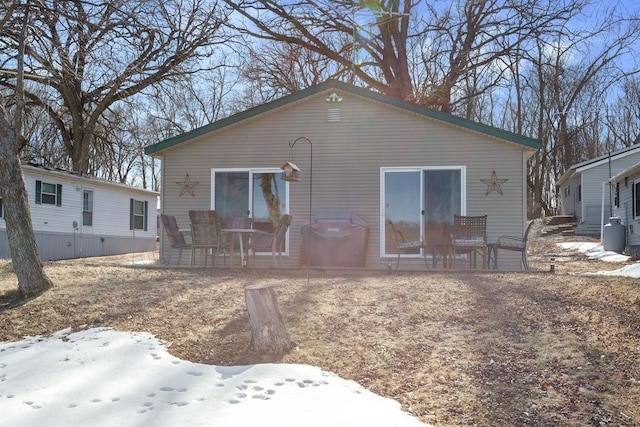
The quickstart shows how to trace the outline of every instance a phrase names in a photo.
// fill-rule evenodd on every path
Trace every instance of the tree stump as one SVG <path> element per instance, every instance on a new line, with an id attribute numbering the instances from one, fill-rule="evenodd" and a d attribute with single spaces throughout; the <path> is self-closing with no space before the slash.
<path id="1" fill-rule="evenodd" d="M 245 300 L 247 308 L 252 332 L 252 336 L 250 346 L 251 351 L 261 353 L 282 355 L 288 353 L 295 345 L 290 338 L 283 321 L 278 307 L 276 293 L 270 285 L 260 284 L 245 286 Z"/>

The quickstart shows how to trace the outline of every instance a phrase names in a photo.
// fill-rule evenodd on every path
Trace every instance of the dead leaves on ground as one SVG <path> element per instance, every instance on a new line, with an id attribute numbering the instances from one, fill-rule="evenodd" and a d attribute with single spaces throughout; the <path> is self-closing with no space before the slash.
<path id="1" fill-rule="evenodd" d="M 107 264 L 77 260 L 46 264 L 46 270 L 57 286 L 28 304 L 0 311 L 0 341 L 17 340 L 26 335 L 46 335 L 67 327 L 106 326 L 128 331 L 149 331 L 169 344 L 172 355 L 196 362 L 222 365 L 267 362 L 308 363 L 357 381 L 372 391 L 399 401 L 407 411 L 437 426 L 485 426 L 506 425 L 567 426 L 602 425 L 631 426 L 640 424 L 640 363 L 640 286 L 632 279 L 609 277 L 586 277 L 578 275 L 581 269 L 592 268 L 593 263 L 575 256 L 560 258 L 555 275 L 544 273 L 548 267 L 545 256 L 533 257 L 534 273 L 403 273 L 313 271 L 308 284 L 305 271 L 243 271 L 202 269 L 129 268 L 110 259 Z M 286 326 L 299 348 L 280 360 L 263 360 L 247 352 L 250 330 L 244 304 L 244 286 L 263 282 L 274 285 Z M 15 283 L 9 274 L 0 276 L 0 291 L 7 299 Z"/>

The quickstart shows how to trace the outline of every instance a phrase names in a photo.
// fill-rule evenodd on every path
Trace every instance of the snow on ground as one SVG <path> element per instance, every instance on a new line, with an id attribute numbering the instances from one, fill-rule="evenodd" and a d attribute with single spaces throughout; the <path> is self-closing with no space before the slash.
<path id="1" fill-rule="evenodd" d="M 564 249 L 573 249 L 584 253 L 591 259 L 595 259 L 607 262 L 625 263 L 629 260 L 629 256 L 624 255 L 611 251 L 605 251 L 602 244 L 590 242 L 565 242 L 561 243 L 557 243 Z M 606 271 L 600 271 L 589 273 L 587 274 L 608 275 L 613 275 L 626 276 L 636 278 L 640 278 L 640 262 L 636 262 L 632 264 L 625 264 L 621 269 Z"/>
<path id="2" fill-rule="evenodd" d="M 402 411 L 398 402 L 373 394 L 357 384 L 312 366 L 277 364 L 225 367 L 192 363 L 171 356 L 164 345 L 149 333 L 124 333 L 105 328 L 93 328 L 74 333 L 68 330 L 60 331 L 50 338 L 31 337 L 19 342 L 0 343 L 0 417 L 2 425 L 31 427 L 118 426 L 191 426 L 240 427 L 244 426 L 367 427 L 425 427 L 418 419 Z"/>
<path id="3" fill-rule="evenodd" d="M 74 333 L 68 330 L 61 331 L 48 338 L 30 337 L 18 342 L 0 343 L 0 415 L 3 425 L 20 427 L 133 426 L 175 427 L 190 426 L 240 427 L 244 426 L 313 427 L 417 427 L 426 425 L 401 410 L 399 403 L 370 392 L 356 383 L 308 365 L 267 364 L 227 367 L 198 364 L 178 359 L 168 353 L 164 344 L 148 333 L 124 333 L 105 328 L 93 328 Z M 559 243 L 563 248 L 581 251 L 591 258 L 609 262 L 627 263 L 629 257 L 604 250 L 601 244 L 578 242 Z M 588 274 L 621 275 L 640 278 L 640 261 L 612 271 L 601 271 Z"/>

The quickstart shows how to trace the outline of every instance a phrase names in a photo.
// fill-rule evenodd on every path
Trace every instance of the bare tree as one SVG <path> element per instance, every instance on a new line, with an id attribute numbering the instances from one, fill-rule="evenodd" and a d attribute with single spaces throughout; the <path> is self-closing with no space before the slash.
<path id="1" fill-rule="evenodd" d="M 245 46 L 246 52 L 246 63 L 241 72 L 246 88 L 237 105 L 244 109 L 250 108 L 331 79 L 340 80 L 348 80 L 352 72 L 338 65 L 326 57 L 299 45 L 278 43 L 273 41 L 263 43 L 257 44 L 257 47 Z"/>
<path id="2" fill-rule="evenodd" d="M 199 59 L 211 55 L 215 47 L 227 41 L 221 27 L 228 17 L 214 0 L 114 0 L 106 2 L 97 2 L 85 0 L 30 0 L 33 15 L 25 53 L 28 72 L 48 75 L 47 85 L 52 96 L 45 98 L 34 92 L 26 91 L 28 100 L 46 112 L 60 133 L 65 152 L 71 160 L 73 171 L 85 173 L 89 171 L 91 151 L 94 145 L 104 141 L 93 136 L 104 113 L 113 105 L 165 79 L 196 71 L 200 68 Z M 4 39 L 15 39 L 15 32 L 3 31 Z M 0 10 L 7 10 L 3 3 Z"/>
<path id="3" fill-rule="evenodd" d="M 579 25 L 575 22 L 559 27 L 557 31 L 537 34 L 533 44 L 522 45 L 518 50 L 520 60 L 511 62 L 510 69 L 514 76 L 517 104 L 515 126 L 513 130 L 534 136 L 543 142 L 541 149 L 529 163 L 528 183 L 531 194 L 530 215 L 534 217 L 555 213 L 557 206 L 555 198 L 555 183 L 568 169 L 572 164 L 600 155 L 611 147 L 606 148 L 605 109 L 607 97 L 626 74 L 638 71 L 632 63 L 624 71 L 621 66 L 622 60 L 639 40 L 638 20 L 617 16 L 614 11 L 599 10 L 598 20 L 591 20 L 588 27 Z M 576 9 L 575 13 L 581 13 L 582 9 Z"/>
<path id="4" fill-rule="evenodd" d="M 611 104 L 606 111 L 603 120 L 606 120 L 607 130 L 607 141 L 611 149 L 627 147 L 636 144 L 640 144 L 640 79 L 634 76 L 625 79 L 621 89 L 621 93 Z"/>
<path id="5" fill-rule="evenodd" d="M 461 99 L 472 98 L 500 82 L 501 74 L 496 72 L 493 80 L 484 80 L 475 93 L 459 91 L 470 74 L 481 75 L 491 66 L 497 71 L 496 62 L 509 54 L 521 39 L 531 38 L 533 34 L 558 25 L 576 6 L 577 0 L 568 4 L 548 3 L 541 6 L 537 0 L 458 0 L 445 7 L 442 3 L 411 0 L 393 0 L 369 2 L 301 0 L 294 2 L 282 2 L 274 0 L 248 0 L 240 1 L 224 0 L 243 18 L 234 22 L 236 27 L 252 38 L 293 45 L 326 58 L 334 63 L 335 73 L 350 73 L 353 80 L 386 94 L 450 112 Z M 287 51 L 282 48 L 285 67 L 289 63 Z M 290 71 L 290 66 L 285 68 L 283 76 Z M 240 21 L 248 24 L 239 26 Z"/>
<path id="6" fill-rule="evenodd" d="M 238 111 L 229 100 L 240 81 L 240 77 L 232 71 L 240 67 L 228 59 L 228 55 L 216 57 L 224 66 L 211 67 L 211 71 L 194 75 L 186 75 L 179 79 L 173 79 L 151 88 L 145 92 L 145 98 L 140 101 L 146 105 L 152 119 L 161 121 L 169 129 L 173 129 L 174 134 L 184 132 L 213 122 Z M 163 131 L 161 135 L 167 133 Z"/>
<path id="7" fill-rule="evenodd" d="M 23 125 L 24 99 L 24 53 L 28 14 L 28 10 L 21 7 L 20 3 L 12 2 L 4 14 L 0 15 L 0 29 L 8 24 L 13 16 L 14 12 L 23 14 L 17 40 L 17 63 L 14 120 L 11 124 L 3 104 L 0 104 L 0 192 L 5 210 L 5 219 L 7 235 L 11 254 L 13 267 L 18 279 L 18 289 L 21 300 L 38 296 L 54 285 L 45 272 L 39 255 L 31 220 L 25 183 L 23 178 L 19 155 L 26 143 L 21 131 Z"/>

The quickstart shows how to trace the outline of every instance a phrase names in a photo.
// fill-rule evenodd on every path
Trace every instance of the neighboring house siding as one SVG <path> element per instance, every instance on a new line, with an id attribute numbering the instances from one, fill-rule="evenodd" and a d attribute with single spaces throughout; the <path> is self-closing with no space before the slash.
<path id="1" fill-rule="evenodd" d="M 278 168 L 289 159 L 302 169 L 302 182 L 289 184 L 291 210 L 294 216 L 290 231 L 290 255 L 286 262 L 288 266 L 299 266 L 301 239 L 300 229 L 308 220 L 310 172 L 309 144 L 301 139 L 290 152 L 288 143 L 301 136 L 309 138 L 313 145 L 313 213 L 323 210 L 352 209 L 371 226 L 366 264 L 370 268 L 385 268 L 388 260 L 380 258 L 380 220 L 380 167 L 466 166 L 466 214 L 488 214 L 488 240 L 495 240 L 501 234 L 522 235 L 526 224 L 524 216 L 525 196 L 523 177 L 526 157 L 521 146 L 365 99 L 349 93 L 338 93 L 344 98 L 340 104 L 326 102 L 327 93 L 322 93 L 286 108 L 275 110 L 218 133 L 211 132 L 163 153 L 163 213 L 175 215 L 181 228 L 189 228 L 188 209 L 211 209 L 211 170 L 215 168 Z M 501 187 L 504 195 L 493 192 L 486 195 L 487 185 L 481 181 L 490 179 L 494 169 L 499 179 L 508 179 Z M 501 268 L 519 268 L 519 254 L 500 253 Z M 186 194 L 179 196 L 180 186 L 188 173 L 191 183 L 197 182 L 193 196 Z M 342 109 L 342 122 L 327 122 L 328 109 Z M 419 259 L 406 259 L 402 264 L 424 269 L 424 263 Z M 163 235 L 163 258 L 168 257 L 169 243 Z M 262 266 L 271 261 L 269 257 L 261 257 Z"/>
<path id="2" fill-rule="evenodd" d="M 581 186 L 580 190 L 581 198 L 581 213 L 580 224 L 575 232 L 600 235 L 603 203 L 602 204 L 604 190 L 604 215 L 607 220 L 611 213 L 610 194 L 608 185 L 602 186 L 602 183 L 606 181 L 610 178 L 608 165 L 598 165 L 588 170 L 581 174 Z"/>
<path id="3" fill-rule="evenodd" d="M 28 198 L 34 232 L 40 256 L 44 260 L 66 259 L 70 258 L 119 254 L 133 252 L 151 251 L 155 249 L 157 229 L 157 193 L 105 182 L 89 178 L 78 177 L 59 171 L 54 172 L 30 166 L 23 166 L 23 172 Z M 129 230 L 129 207 L 131 198 L 145 202 L 149 208 L 147 214 L 147 230 Z M 53 185 L 60 187 L 61 205 L 36 202 L 36 181 Z M 83 190 L 89 190 L 93 193 L 92 226 L 83 226 Z M 0 258 L 10 258 L 4 219 L 0 219 Z"/>
<path id="4" fill-rule="evenodd" d="M 583 220 L 584 224 L 582 228 L 592 231 L 599 235 L 602 223 L 602 202 L 603 190 L 602 183 L 607 181 L 612 176 L 636 164 L 640 159 L 640 149 L 638 153 L 634 153 L 623 157 L 613 158 L 610 165 L 607 161 L 582 172 L 583 214 Z M 607 223 L 612 211 L 610 206 L 613 202 L 613 196 L 610 192 L 609 184 L 604 186 L 604 223 Z"/>
<path id="5" fill-rule="evenodd" d="M 579 178 L 573 176 L 568 182 L 561 187 L 561 204 L 562 208 L 561 213 L 567 215 L 574 215 L 579 222 L 580 217 L 581 219 L 582 213 L 580 209 L 581 206 L 578 201 L 577 192 L 580 182 Z"/>
<path id="6" fill-rule="evenodd" d="M 568 200 L 563 197 L 562 202 L 562 214 L 574 214 L 579 224 L 575 232 L 579 234 L 587 234 L 600 235 L 602 225 L 603 205 L 603 192 L 604 190 L 604 223 L 606 224 L 612 212 L 613 195 L 610 191 L 608 184 L 603 188 L 602 183 L 607 181 L 611 177 L 632 166 L 640 161 L 640 147 L 631 147 L 612 154 L 610 158 L 606 156 L 572 166 L 575 173 L 570 179 L 568 183 L 571 187 L 571 198 Z M 568 184 L 563 183 L 561 189 Z"/>
<path id="7" fill-rule="evenodd" d="M 621 223 L 625 226 L 626 238 L 626 252 L 630 254 L 635 254 L 640 253 L 640 212 L 636 212 L 634 217 L 634 211 L 633 207 L 634 199 L 634 184 L 640 182 L 640 166 L 636 166 L 629 174 L 622 173 L 619 177 L 615 179 L 612 183 L 615 192 L 616 183 L 619 187 L 620 197 L 619 205 L 613 207 L 613 216 L 621 218 Z"/>

